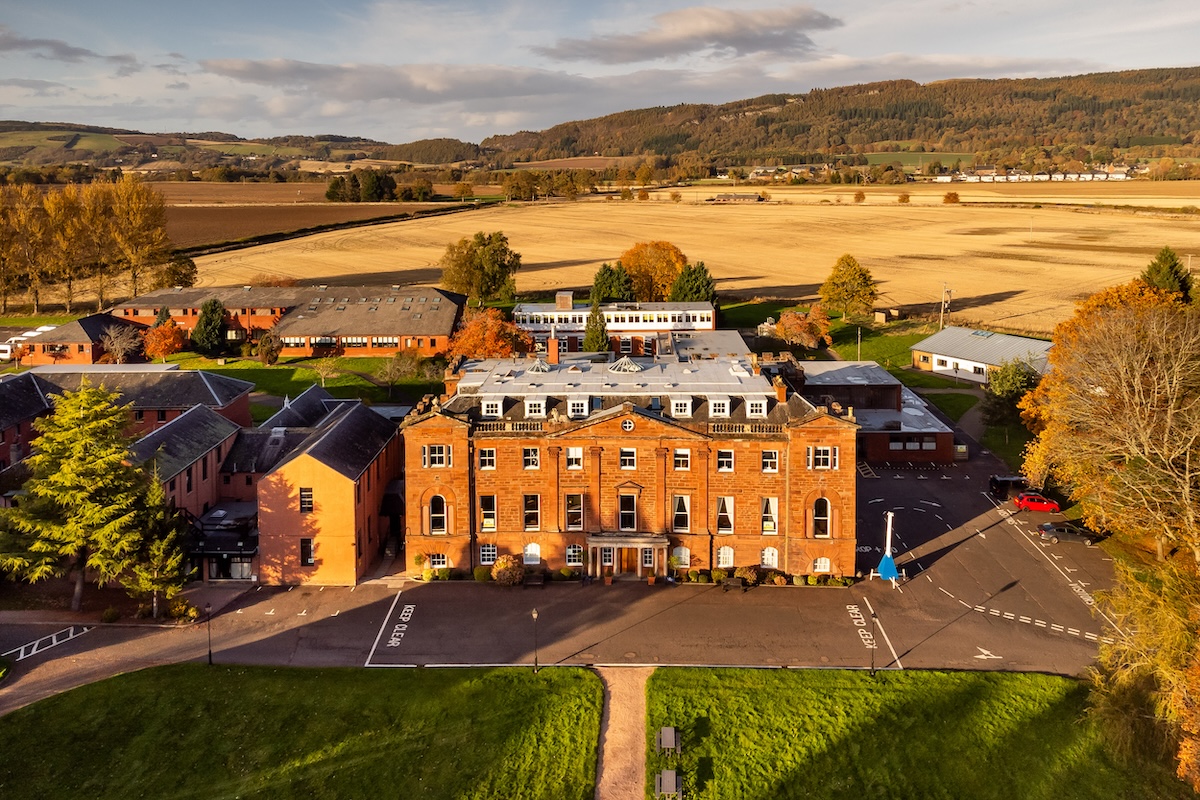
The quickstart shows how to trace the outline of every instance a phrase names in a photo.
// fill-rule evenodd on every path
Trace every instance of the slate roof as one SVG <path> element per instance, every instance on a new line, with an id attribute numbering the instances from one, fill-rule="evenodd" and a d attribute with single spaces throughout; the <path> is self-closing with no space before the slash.
<path id="1" fill-rule="evenodd" d="M 297 428 L 275 427 L 242 429 L 239 433 L 223 463 L 220 471 L 228 473 L 267 473 L 297 448 L 313 433 L 313 429 L 308 427 Z"/>
<path id="2" fill-rule="evenodd" d="M 46 396 L 54 391 L 54 387 L 36 375 L 27 372 L 8 377 L 0 382 L 0 430 L 4 430 L 30 419 L 52 409 L 52 401 Z"/>
<path id="3" fill-rule="evenodd" d="M 910 350 L 929 353 L 994 366 L 1013 360 L 1027 360 L 1037 371 L 1044 371 L 1048 352 L 1053 342 L 1012 335 L 952 326 L 948 327 L 913 345 Z"/>
<path id="4" fill-rule="evenodd" d="M 152 461 L 160 480 L 169 480 L 241 429 L 239 426 L 204 405 L 197 405 L 134 443 L 131 449 L 135 460 L 140 463 Z"/>
<path id="5" fill-rule="evenodd" d="M 274 330 L 280 336 L 451 335 L 459 319 L 466 300 L 464 296 L 429 287 L 330 287 L 323 291 L 311 289 L 303 301 L 280 319 Z"/>
<path id="6" fill-rule="evenodd" d="M 279 427 L 313 427 L 328 415 L 331 408 L 344 401 L 336 400 L 323 388 L 314 384 L 295 398 L 289 400 L 281 410 L 258 426 L 264 429 Z"/>
<path id="7" fill-rule="evenodd" d="M 217 299 L 227 308 L 267 308 L 292 307 L 302 302 L 313 292 L 315 287 L 295 287 L 245 286 L 229 286 L 225 287 L 199 287 L 167 288 L 153 291 L 119 304 L 116 308 L 154 309 L 164 306 L 171 308 L 200 308 L 208 299 Z"/>
<path id="8" fill-rule="evenodd" d="M 253 383 L 199 370 L 146 371 L 142 370 L 94 372 L 64 366 L 37 371 L 37 375 L 53 388 L 48 390 L 54 393 L 78 390 L 81 380 L 85 378 L 94 386 L 99 386 L 121 393 L 121 404 L 132 403 L 134 409 L 186 409 L 198 404 L 220 408 L 228 405 L 255 388 Z"/>
<path id="9" fill-rule="evenodd" d="M 36 344 L 73 344 L 85 342 L 99 343 L 101 336 L 106 328 L 114 325 L 120 327 L 131 326 L 140 329 L 144 326 L 104 313 L 100 313 L 81 318 L 59 326 L 38 336 L 36 340 Z"/>
<path id="10" fill-rule="evenodd" d="M 297 448 L 281 464 L 305 454 L 352 480 L 356 480 L 397 433 L 398 429 L 396 425 L 371 411 L 360 403 L 336 405 L 321 425 Z"/>

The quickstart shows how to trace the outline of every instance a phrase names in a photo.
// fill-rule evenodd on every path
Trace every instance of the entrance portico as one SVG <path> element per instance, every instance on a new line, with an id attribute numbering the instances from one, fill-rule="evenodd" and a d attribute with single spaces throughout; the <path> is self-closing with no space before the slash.
<path id="1" fill-rule="evenodd" d="M 613 575 L 634 574 L 639 578 L 651 575 L 667 575 L 669 539 L 664 535 L 646 534 L 595 534 L 587 536 L 588 558 L 588 574 L 593 577 L 601 577 L 610 571 Z"/>

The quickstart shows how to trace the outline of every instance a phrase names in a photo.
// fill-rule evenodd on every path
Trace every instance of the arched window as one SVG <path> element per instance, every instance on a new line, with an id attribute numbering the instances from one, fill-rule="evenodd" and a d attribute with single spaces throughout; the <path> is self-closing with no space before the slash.
<path id="1" fill-rule="evenodd" d="M 761 567 L 774 569 L 778 568 L 778 550 L 773 547 L 767 547 L 761 551 L 760 560 Z"/>
<path id="2" fill-rule="evenodd" d="M 446 509 L 446 502 L 444 497 L 440 495 L 435 495 L 430 499 L 429 510 L 430 533 L 435 534 L 445 534 L 447 518 Z"/>
<path id="3" fill-rule="evenodd" d="M 677 560 L 680 569 L 688 569 L 691 565 L 690 548 L 681 546 L 673 548 L 671 556 Z"/>
<path id="4" fill-rule="evenodd" d="M 813 563 L 813 573 L 827 573 L 831 571 L 831 560 L 827 557 L 819 557 Z"/>
<path id="5" fill-rule="evenodd" d="M 537 565 L 541 563 L 540 545 L 536 543 L 529 543 L 525 545 L 523 552 L 523 562 L 527 565 Z"/>
<path id="6" fill-rule="evenodd" d="M 724 569 L 732 568 L 734 565 L 734 552 L 732 547 L 728 546 L 724 546 L 718 549 L 717 560 L 717 567 Z"/>
<path id="7" fill-rule="evenodd" d="M 818 498 L 815 502 L 813 508 L 813 536 L 819 538 L 830 538 L 830 501 L 826 498 Z"/>

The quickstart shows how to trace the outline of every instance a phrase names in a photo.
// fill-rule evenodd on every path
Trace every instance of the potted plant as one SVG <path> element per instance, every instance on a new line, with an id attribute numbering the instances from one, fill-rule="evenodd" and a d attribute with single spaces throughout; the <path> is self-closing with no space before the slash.
<path id="1" fill-rule="evenodd" d="M 656 575 L 652 572 L 647 575 L 648 585 L 652 586 L 655 585 L 656 579 Z"/>
<path id="2" fill-rule="evenodd" d="M 673 555 L 668 558 L 669 573 L 668 574 L 668 582 L 673 583 L 675 582 L 675 576 L 682 567 L 682 561 L 677 555 Z"/>
<path id="3" fill-rule="evenodd" d="M 613 581 L 613 572 L 612 567 L 606 567 L 604 572 L 603 579 L 605 585 L 612 585 Z"/>

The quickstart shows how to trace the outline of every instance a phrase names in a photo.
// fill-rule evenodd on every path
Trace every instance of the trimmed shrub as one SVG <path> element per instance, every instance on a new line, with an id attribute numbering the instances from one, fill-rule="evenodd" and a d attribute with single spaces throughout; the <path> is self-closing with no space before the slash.
<path id="1" fill-rule="evenodd" d="M 759 582 L 760 578 L 759 567 L 751 565 L 745 565 L 747 566 L 737 567 L 734 572 L 734 577 L 741 578 L 747 586 L 754 586 Z"/>
<path id="2" fill-rule="evenodd" d="M 709 575 L 701 573 L 698 577 L 698 582 L 702 584 L 707 584 L 711 582 L 711 579 Z"/>
<path id="3" fill-rule="evenodd" d="M 946 193 L 943 197 L 943 204 L 956 204 L 960 202 L 959 193 L 951 191 Z"/>
<path id="4" fill-rule="evenodd" d="M 112 623 L 117 621 L 121 616 L 121 612 L 115 606 L 110 606 L 104 610 L 101 616 L 101 621 L 104 623 Z"/>
<path id="5" fill-rule="evenodd" d="M 807 584 L 810 586 L 814 586 L 818 585 L 818 576 L 814 575 L 807 575 Z"/>
<path id="6" fill-rule="evenodd" d="M 414 567 L 418 570 L 422 570 L 426 561 L 426 556 L 422 553 L 418 553 L 413 556 L 412 560 Z"/>
<path id="7" fill-rule="evenodd" d="M 558 576 L 563 580 L 572 580 L 577 578 L 578 576 L 575 570 L 569 567 L 563 567 L 558 572 Z"/>
<path id="8" fill-rule="evenodd" d="M 494 581 L 503 586 L 512 586 L 523 582 L 525 573 L 523 565 L 517 555 L 507 554 L 498 557 L 496 561 L 492 566 L 491 574 Z"/>
<path id="9" fill-rule="evenodd" d="M 806 585 L 806 581 L 805 576 L 801 575 L 795 575 L 792 579 L 793 585 L 799 586 Z"/>
<path id="10" fill-rule="evenodd" d="M 488 566 L 481 566 L 483 565 L 474 567 L 473 574 L 474 580 L 478 582 L 487 582 L 491 580 L 491 568 Z"/>
<path id="11" fill-rule="evenodd" d="M 437 579 L 441 581 L 449 581 L 451 578 L 451 569 L 447 567 L 437 569 Z"/>
<path id="12" fill-rule="evenodd" d="M 426 582 L 431 582 L 437 579 L 437 573 L 434 569 L 430 568 L 426 568 L 422 570 L 422 580 Z"/>
<path id="13" fill-rule="evenodd" d="M 700 571 L 697 569 L 690 569 L 687 574 L 688 581 L 693 582 L 698 582 L 700 575 Z"/>
<path id="14" fill-rule="evenodd" d="M 170 601 L 167 608 L 167 615 L 173 619 L 190 621 L 198 619 L 200 615 L 200 611 L 183 597 L 177 597 Z"/>
<path id="15" fill-rule="evenodd" d="M 785 586 L 787 583 L 787 578 L 784 574 L 780 573 L 781 574 L 775 574 L 772 579 L 774 585 L 781 586 Z"/>
<path id="16" fill-rule="evenodd" d="M 711 576 L 714 583 L 722 583 L 728 576 L 728 572 L 722 568 L 716 568 L 711 571 Z"/>

